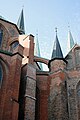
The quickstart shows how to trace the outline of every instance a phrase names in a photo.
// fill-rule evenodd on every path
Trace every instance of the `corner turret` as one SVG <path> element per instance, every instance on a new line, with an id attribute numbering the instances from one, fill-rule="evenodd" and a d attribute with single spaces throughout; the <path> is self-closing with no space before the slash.
<path id="1" fill-rule="evenodd" d="M 63 55 L 60 44 L 58 39 L 57 32 L 57 28 L 56 30 L 56 37 L 53 48 L 51 60 L 49 61 L 49 65 L 50 71 L 55 71 L 59 69 L 64 69 L 66 65 L 66 61 L 63 57 Z"/>

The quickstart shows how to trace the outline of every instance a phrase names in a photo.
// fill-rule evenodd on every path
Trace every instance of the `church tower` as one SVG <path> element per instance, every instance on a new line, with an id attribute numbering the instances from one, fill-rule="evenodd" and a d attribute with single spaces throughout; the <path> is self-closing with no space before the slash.
<path id="1" fill-rule="evenodd" d="M 68 38 L 68 53 L 65 58 L 64 58 L 59 41 L 56 28 L 56 35 L 53 47 L 51 59 L 42 58 L 40 55 L 40 52 L 38 40 L 38 35 L 37 33 L 37 37 L 34 42 L 34 37 L 32 34 L 28 35 L 25 34 L 25 29 L 24 20 L 23 9 L 22 9 L 17 25 L 11 22 L 6 20 L 2 17 L 0 15 L 0 120 L 53 120 L 80 120 L 80 46 L 77 44 L 74 45 L 74 41 L 70 30 L 69 29 Z M 44 63 L 49 69 L 49 71 L 43 71 L 41 68 L 41 63 Z"/>
<path id="2" fill-rule="evenodd" d="M 67 98 L 66 83 L 65 79 L 66 77 L 65 73 L 66 63 L 67 63 L 65 59 L 64 60 L 63 55 L 60 45 L 57 34 L 57 30 L 56 33 L 56 37 L 53 48 L 52 56 L 50 62 L 49 60 L 50 76 L 49 75 L 50 83 L 50 89 L 49 100 L 48 109 L 49 113 L 48 115 L 48 119 L 51 120 L 55 119 L 56 120 L 60 120 L 64 119 L 68 120 L 67 109 Z"/>

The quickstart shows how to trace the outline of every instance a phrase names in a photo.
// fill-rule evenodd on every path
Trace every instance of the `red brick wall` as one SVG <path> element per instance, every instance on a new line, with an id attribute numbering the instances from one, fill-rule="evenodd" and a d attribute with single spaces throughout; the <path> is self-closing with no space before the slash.
<path id="1" fill-rule="evenodd" d="M 48 120 L 48 101 L 49 87 L 49 82 L 47 78 L 48 78 L 48 75 L 37 75 L 37 86 L 36 99 L 37 97 L 36 104 L 36 120 L 44 120 L 42 119 L 47 120 Z"/>
<path id="2" fill-rule="evenodd" d="M 3 63 L 3 77 L 2 86 L 0 90 L 0 109 L 1 107 L 0 111 L 1 109 L 0 114 L 0 120 L 6 120 L 4 119 L 11 120 L 9 119 L 13 120 L 17 120 L 18 116 L 18 108 L 19 104 L 17 103 L 18 99 L 19 90 L 20 74 L 21 72 L 22 58 L 21 56 L 17 54 L 11 57 L 7 55 L 1 54 L 1 56 L 4 56 L 3 60 L 0 60 L 5 62 L 0 62 Z M 7 64 L 8 63 L 4 61 L 7 61 L 9 62 L 7 66 Z M 15 100 L 12 100 L 13 99 Z"/>

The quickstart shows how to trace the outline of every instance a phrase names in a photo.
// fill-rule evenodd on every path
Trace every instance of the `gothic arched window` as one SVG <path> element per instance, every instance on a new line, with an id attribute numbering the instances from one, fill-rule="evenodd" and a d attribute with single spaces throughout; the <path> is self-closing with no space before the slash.
<path id="1" fill-rule="evenodd" d="M 80 81 L 77 86 L 77 100 L 78 112 L 78 116 L 79 120 L 80 120 Z"/>
<path id="2" fill-rule="evenodd" d="M 3 73 L 2 66 L 0 63 L 0 88 L 1 86 L 3 77 Z"/>
<path id="3" fill-rule="evenodd" d="M 75 51 L 75 58 L 76 66 L 80 66 L 80 48 L 76 48 Z"/>
<path id="4" fill-rule="evenodd" d="M 20 44 L 18 43 L 20 42 L 17 41 L 13 42 L 10 46 L 10 50 L 12 51 Z"/>
<path id="5" fill-rule="evenodd" d="M 12 48 L 13 49 L 17 47 L 19 43 L 17 40 L 16 42 L 15 42 L 11 44 Z"/>
<path id="6" fill-rule="evenodd" d="M 0 29 L 0 47 L 2 43 L 2 42 L 3 30 Z"/>

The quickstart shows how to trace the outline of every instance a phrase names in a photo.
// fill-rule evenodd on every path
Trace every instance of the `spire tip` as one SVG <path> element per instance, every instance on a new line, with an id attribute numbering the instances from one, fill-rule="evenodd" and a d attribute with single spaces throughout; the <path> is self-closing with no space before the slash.
<path id="1" fill-rule="evenodd" d="M 24 9 L 24 5 L 22 5 L 22 9 Z"/>
<path id="2" fill-rule="evenodd" d="M 57 36 L 57 26 L 55 29 L 56 34 Z"/>
<path id="3" fill-rule="evenodd" d="M 70 32 L 70 26 L 68 22 L 68 28 Z"/>

